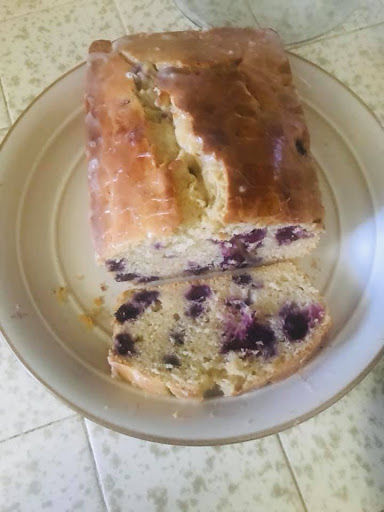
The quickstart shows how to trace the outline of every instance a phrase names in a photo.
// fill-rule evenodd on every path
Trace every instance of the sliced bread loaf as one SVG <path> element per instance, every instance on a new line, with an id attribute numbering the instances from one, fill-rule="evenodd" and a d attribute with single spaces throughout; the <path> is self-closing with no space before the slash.
<path id="1" fill-rule="evenodd" d="M 123 294 L 121 304 L 115 314 L 114 337 L 114 347 L 110 350 L 109 361 L 114 374 L 151 393 L 158 394 L 172 394 L 178 397 L 195 398 L 201 399 L 212 394 L 236 395 L 280 379 L 293 373 L 318 349 L 330 325 L 330 318 L 324 302 L 306 277 L 289 261 L 234 274 L 227 273 L 211 278 L 173 283 L 147 289 L 129 290 Z"/>
<path id="2" fill-rule="evenodd" d="M 288 58 L 280 38 L 274 31 L 236 28 L 218 28 L 213 30 L 129 35 L 115 41 L 96 41 L 91 46 L 88 60 L 85 101 L 86 107 L 87 151 L 92 233 L 98 261 L 114 273 L 116 280 L 137 283 L 148 282 L 170 277 L 199 274 L 209 271 L 240 268 L 303 256 L 316 246 L 323 230 L 323 212 L 317 178 L 310 152 L 310 141 L 302 107 L 294 87 Z"/>

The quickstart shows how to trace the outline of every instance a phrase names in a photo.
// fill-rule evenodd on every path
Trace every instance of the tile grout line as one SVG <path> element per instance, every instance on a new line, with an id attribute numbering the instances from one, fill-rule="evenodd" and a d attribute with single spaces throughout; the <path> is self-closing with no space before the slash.
<path id="1" fill-rule="evenodd" d="M 0 19 L 0 24 L 8 22 L 8 21 L 17 19 L 24 16 L 29 16 L 39 12 L 46 11 L 62 7 L 71 3 L 76 3 L 77 6 L 79 3 L 79 1 L 75 2 L 75 0 L 66 0 L 61 4 L 56 4 L 49 7 L 44 7 L 33 10 L 12 16 L 6 18 Z M 89 0 L 82 0 L 79 4 L 82 5 L 86 4 Z"/>
<path id="2" fill-rule="evenodd" d="M 119 17 L 122 24 L 122 26 L 126 35 L 127 32 L 128 34 L 128 30 L 126 26 L 122 15 L 119 7 L 118 2 L 117 0 L 113 0 L 113 2 L 115 6 Z"/>
<path id="3" fill-rule="evenodd" d="M 278 441 L 278 443 L 283 454 L 284 459 L 287 465 L 292 478 L 301 503 L 305 512 L 308 512 L 308 509 L 294 472 L 293 468 L 290 462 L 279 434 L 275 434 Z"/>
<path id="4" fill-rule="evenodd" d="M 60 422 L 66 421 L 75 417 L 79 415 L 77 413 L 73 413 L 69 415 L 64 417 L 36 427 L 27 430 L 6 438 L 2 440 L 0 440 L 0 444 L 16 439 L 24 435 L 26 435 L 47 427 L 49 427 L 56 424 Z"/>
<path id="5" fill-rule="evenodd" d="M 0 76 L 0 95 L 2 98 L 4 102 L 5 107 L 7 116 L 8 118 L 8 125 L 3 127 L 0 127 L 0 129 L 4 129 L 2 128 L 9 129 L 12 125 L 12 121 L 10 113 L 10 111 L 6 97 L 4 88 L 3 84 L 3 80 Z"/>
<path id="6" fill-rule="evenodd" d="M 109 512 L 109 508 L 108 507 L 106 498 L 104 493 L 104 489 L 101 481 L 101 477 L 98 468 L 95 455 L 90 437 L 87 425 L 86 424 L 85 419 L 83 416 L 82 421 L 82 422 L 86 437 L 89 449 L 91 453 L 92 460 L 95 468 L 97 482 L 99 487 L 102 498 L 103 503 L 106 511 Z"/>
<path id="7" fill-rule="evenodd" d="M 295 50 L 326 41 L 332 40 L 341 37 L 353 34 L 360 31 L 377 27 L 381 25 L 384 25 L 384 21 L 382 21 L 360 27 L 347 31 L 331 35 L 327 35 L 319 36 L 319 38 L 310 40 L 306 42 L 305 41 L 300 43 L 294 44 L 287 49 L 290 50 Z"/>

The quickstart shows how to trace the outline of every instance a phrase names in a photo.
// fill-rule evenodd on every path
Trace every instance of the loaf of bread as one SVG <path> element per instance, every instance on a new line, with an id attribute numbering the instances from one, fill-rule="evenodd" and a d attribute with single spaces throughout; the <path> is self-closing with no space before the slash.
<path id="1" fill-rule="evenodd" d="M 147 282 L 163 278 L 244 267 L 302 256 L 316 246 L 323 227 L 323 212 L 316 175 L 310 153 L 309 137 L 301 105 L 293 85 L 289 63 L 278 35 L 270 30 L 222 28 L 203 31 L 129 35 L 115 41 L 96 41 L 91 45 L 88 58 L 85 100 L 92 232 L 98 261 L 108 266 L 118 281 Z"/>
<path id="2" fill-rule="evenodd" d="M 324 302 L 305 276 L 290 261 L 235 273 L 227 272 L 212 278 L 187 281 L 143 289 L 130 290 L 124 293 L 120 305 L 115 314 L 114 345 L 109 354 L 109 360 L 113 374 L 126 380 L 148 392 L 161 395 L 170 394 L 180 397 L 201 399 L 214 394 L 236 395 L 285 377 L 296 371 L 319 347 L 330 325 L 330 318 Z"/>

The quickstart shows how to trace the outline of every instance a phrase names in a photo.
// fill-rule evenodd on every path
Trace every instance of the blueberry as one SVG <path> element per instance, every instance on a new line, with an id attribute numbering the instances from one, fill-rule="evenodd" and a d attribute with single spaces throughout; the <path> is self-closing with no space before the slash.
<path id="1" fill-rule="evenodd" d="M 154 276 L 144 276 L 140 277 L 137 281 L 139 283 L 145 283 L 149 282 L 158 281 L 160 279 L 159 276 L 152 275 Z"/>
<path id="2" fill-rule="evenodd" d="M 164 364 L 173 366 L 174 367 L 179 367 L 181 366 L 181 362 L 179 358 L 176 355 L 172 354 L 168 354 L 163 356 L 163 360 L 162 358 Z"/>
<path id="3" fill-rule="evenodd" d="M 248 265 L 244 256 L 241 252 L 234 250 L 229 254 L 225 256 L 224 257 L 222 262 L 221 265 L 223 269 L 233 268 L 242 268 Z"/>
<path id="4" fill-rule="evenodd" d="M 121 355 L 131 355 L 135 354 L 134 340 L 132 338 L 129 333 L 122 333 L 117 335 L 116 336 L 114 342 L 114 346 L 117 353 Z"/>
<path id="5" fill-rule="evenodd" d="M 106 264 L 108 271 L 115 272 L 123 272 L 125 267 L 123 259 L 116 260 L 114 259 L 108 259 L 107 261 L 106 259 Z"/>
<path id="6" fill-rule="evenodd" d="M 249 327 L 247 334 L 247 340 L 250 350 L 259 350 L 264 357 L 270 357 L 276 354 L 275 335 L 272 329 L 268 326 L 255 322 Z"/>
<path id="7" fill-rule="evenodd" d="M 246 355 L 249 354 L 262 355 L 265 357 L 270 357 L 276 354 L 276 339 L 273 330 L 268 326 L 253 320 L 244 333 L 243 336 L 234 336 L 224 342 L 221 349 L 222 354 L 230 351 L 241 352 Z"/>
<path id="8" fill-rule="evenodd" d="M 154 249 L 159 250 L 163 248 L 163 246 L 161 242 L 157 242 L 153 244 Z"/>
<path id="9" fill-rule="evenodd" d="M 134 273 L 118 273 L 119 274 L 116 274 L 115 279 L 118 283 L 119 282 L 131 281 L 139 277 L 139 275 Z"/>
<path id="10" fill-rule="evenodd" d="M 322 319 L 324 315 L 324 309 L 322 305 L 315 303 L 313 303 L 308 306 L 307 311 L 309 322 L 309 326 L 312 327 L 316 324 L 316 322 Z"/>
<path id="11" fill-rule="evenodd" d="M 295 143 L 298 153 L 304 156 L 308 153 L 307 152 L 306 148 L 305 148 L 302 140 L 301 139 L 297 139 Z"/>
<path id="12" fill-rule="evenodd" d="M 135 320 L 141 313 L 141 308 L 137 305 L 131 303 L 128 303 L 121 305 L 114 315 L 117 321 L 122 324 L 123 323 L 128 320 Z"/>
<path id="13" fill-rule="evenodd" d="M 187 309 L 185 313 L 186 315 L 192 318 L 196 318 L 202 314 L 204 310 L 203 304 L 199 302 L 192 302 Z"/>
<path id="14" fill-rule="evenodd" d="M 248 274 L 239 274 L 232 276 L 232 281 L 235 283 L 239 285 L 248 284 L 251 282 L 252 282 L 252 277 Z"/>
<path id="15" fill-rule="evenodd" d="M 246 245 L 251 244 L 252 244 L 263 241 L 266 235 L 267 231 L 265 228 L 261 229 L 262 228 L 257 228 L 248 233 L 236 235 L 233 237 L 232 241 L 244 242 Z"/>
<path id="16" fill-rule="evenodd" d="M 184 273 L 184 274 L 188 274 L 199 275 L 208 271 L 213 267 L 211 265 L 201 266 L 193 262 L 190 262 L 188 266 L 189 266 L 189 269 L 185 270 Z"/>
<path id="17" fill-rule="evenodd" d="M 145 308 L 149 307 L 153 302 L 158 299 L 159 295 L 159 291 L 154 290 L 148 291 L 150 290 L 142 290 L 142 291 L 135 293 L 132 299 L 135 304 L 141 305 Z"/>
<path id="18" fill-rule="evenodd" d="M 170 341 L 175 345 L 179 345 L 180 346 L 184 344 L 185 334 L 185 332 L 177 329 L 176 328 L 172 330 L 171 330 L 169 334 Z"/>
<path id="19" fill-rule="evenodd" d="M 202 302 L 206 300 L 207 298 L 211 296 L 211 288 L 207 285 L 192 285 L 188 291 L 185 295 L 186 299 L 190 301 Z"/>
<path id="20" fill-rule="evenodd" d="M 299 226 L 295 225 L 296 226 L 289 226 L 282 228 L 278 229 L 275 236 L 277 240 L 279 245 L 283 245 L 288 244 L 299 239 L 307 238 L 311 236 L 307 231 Z"/>
<path id="21" fill-rule="evenodd" d="M 283 329 L 289 340 L 293 341 L 297 341 L 303 339 L 307 335 L 309 328 L 309 322 L 308 315 L 303 311 L 300 311 L 287 314 L 284 320 Z"/>

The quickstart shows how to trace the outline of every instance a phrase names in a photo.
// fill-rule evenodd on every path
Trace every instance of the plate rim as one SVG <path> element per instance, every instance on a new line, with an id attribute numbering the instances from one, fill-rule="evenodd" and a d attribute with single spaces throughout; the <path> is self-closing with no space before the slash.
<path id="1" fill-rule="evenodd" d="M 337 402 L 362 381 L 365 376 L 369 374 L 384 355 L 384 345 L 380 348 L 369 364 L 347 385 L 326 401 L 304 414 L 270 428 L 250 434 L 222 438 L 217 440 L 207 439 L 192 440 L 147 434 L 125 427 L 123 428 L 96 415 L 90 413 L 80 407 L 70 399 L 63 396 L 59 391 L 55 389 L 26 362 L 5 331 L 0 322 L 0 333 L 10 349 L 31 376 L 46 388 L 49 393 L 81 416 L 111 430 L 143 440 L 171 445 L 190 446 L 210 446 L 232 444 L 258 439 L 281 432 L 302 423 L 324 411 Z M 335 81 L 358 101 L 363 108 L 370 114 L 384 134 L 384 127 L 378 117 L 358 95 L 340 80 L 317 64 L 290 51 L 286 51 L 290 58 L 302 61 L 326 75 Z M 33 100 L 19 115 L 8 131 L 0 145 L 0 151 L 8 139 L 12 135 L 15 128 L 22 120 L 35 103 L 49 90 L 71 73 L 86 65 L 85 60 L 60 76 L 39 93 Z"/>

